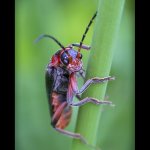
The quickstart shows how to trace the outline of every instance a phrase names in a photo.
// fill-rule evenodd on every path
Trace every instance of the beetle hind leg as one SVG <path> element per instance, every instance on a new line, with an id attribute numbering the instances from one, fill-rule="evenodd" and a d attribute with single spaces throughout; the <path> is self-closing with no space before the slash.
<path id="1" fill-rule="evenodd" d="M 79 139 L 82 143 L 91 148 L 95 150 L 99 150 L 99 148 L 89 144 L 88 143 L 86 140 L 81 134 L 72 132 L 58 128 L 54 128 L 55 130 L 62 134 L 63 134 L 72 138 Z"/>
<path id="2" fill-rule="evenodd" d="M 62 103 L 61 103 L 59 107 L 58 107 L 53 115 L 51 125 L 52 123 L 53 128 L 58 132 L 69 137 L 73 138 L 78 139 L 84 144 L 89 147 L 94 149 L 94 150 L 98 149 L 96 147 L 89 144 L 88 143 L 86 140 L 81 134 L 72 132 L 65 130 L 63 129 L 69 124 L 72 112 L 72 108 L 71 106 L 66 103 L 68 102 L 64 102 Z"/>
<path id="3" fill-rule="evenodd" d="M 54 127 L 55 130 L 59 132 L 72 138 L 79 139 L 82 141 L 80 142 L 84 142 L 82 143 L 87 144 L 87 142 L 81 134 L 72 132 L 62 129 L 56 127 L 55 129 Z"/>
<path id="4" fill-rule="evenodd" d="M 86 140 L 78 133 L 74 133 L 63 129 L 69 124 L 72 113 L 72 109 L 69 105 L 68 106 L 66 102 L 65 102 L 61 104 L 58 108 L 54 114 L 52 118 L 52 122 L 51 123 L 55 130 L 63 134 L 73 138 L 80 139 L 83 143 L 87 144 Z"/>

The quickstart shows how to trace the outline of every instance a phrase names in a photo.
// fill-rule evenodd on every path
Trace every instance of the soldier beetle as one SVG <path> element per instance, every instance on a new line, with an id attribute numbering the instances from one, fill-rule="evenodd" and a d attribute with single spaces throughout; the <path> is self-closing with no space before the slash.
<path id="1" fill-rule="evenodd" d="M 90 27 L 93 21 L 97 14 L 97 11 L 93 16 L 88 25 L 84 33 L 80 42 L 81 43 L 73 43 L 66 47 L 64 46 L 54 37 L 53 36 L 44 34 L 39 36 L 36 40 L 36 42 L 45 37 L 51 39 L 59 45 L 61 49 L 56 52 L 52 57 L 46 68 L 46 72 L 45 76 L 46 80 L 46 88 L 48 99 L 51 117 L 51 124 L 55 130 L 65 135 L 69 136 L 73 138 L 79 139 L 84 143 L 92 147 L 94 146 L 89 145 L 83 136 L 79 133 L 75 133 L 68 131 L 64 130 L 64 129 L 69 123 L 71 118 L 72 112 L 72 106 L 81 106 L 89 102 L 99 105 L 100 104 L 112 104 L 112 102 L 104 100 L 99 100 L 91 97 L 87 97 L 81 100 L 80 96 L 91 84 L 102 83 L 110 80 L 114 80 L 114 77 L 110 77 L 110 76 L 102 78 L 96 77 L 90 79 L 86 81 L 79 91 L 79 88 L 78 90 L 77 82 L 76 78 L 78 73 L 84 80 L 85 74 L 85 72 L 83 68 L 82 59 L 82 54 L 80 53 L 81 49 L 87 50 L 88 51 L 91 47 L 83 44 L 83 42 Z M 73 101 L 73 97 L 75 96 L 81 101 L 74 103 Z M 77 51 L 73 48 L 76 47 L 79 49 Z"/>

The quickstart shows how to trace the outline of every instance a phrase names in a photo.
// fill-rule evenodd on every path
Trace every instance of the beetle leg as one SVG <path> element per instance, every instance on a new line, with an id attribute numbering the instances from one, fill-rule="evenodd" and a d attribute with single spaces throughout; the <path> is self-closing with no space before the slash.
<path id="1" fill-rule="evenodd" d="M 86 70 L 82 69 L 78 72 L 77 73 L 77 77 L 80 77 L 81 76 L 84 81 L 85 77 L 85 71 Z"/>
<path id="2" fill-rule="evenodd" d="M 95 77 L 90 79 L 86 81 L 86 82 L 79 91 L 75 91 L 76 96 L 77 95 L 81 95 L 91 84 L 102 83 L 110 80 L 114 80 L 116 78 L 114 77 L 109 77 L 111 76 L 102 78 Z"/>
<path id="3" fill-rule="evenodd" d="M 80 90 L 78 90 L 76 84 L 73 83 L 76 83 L 73 76 L 72 76 L 71 80 L 72 90 L 73 90 L 75 95 L 80 95 L 92 84 L 98 83 L 102 83 L 110 80 L 114 80 L 115 78 L 113 77 L 109 77 L 111 76 L 107 77 L 101 78 L 96 77 L 88 80 L 86 82 Z M 99 104 L 112 104 L 112 102 L 105 100 L 101 101 L 103 100 L 99 100 L 94 98 L 85 97 L 87 98 L 85 98 L 82 100 L 76 103 L 73 103 L 73 99 L 70 98 L 68 101 L 68 104 L 74 106 L 81 106 L 85 104 L 86 103 L 90 102 L 98 105 Z"/>
<path id="4" fill-rule="evenodd" d="M 84 79 L 85 79 L 85 70 L 83 69 L 82 68 L 79 72 L 80 76 Z"/>
<path id="5" fill-rule="evenodd" d="M 73 138 L 79 139 L 85 144 L 87 144 L 86 140 L 84 138 L 81 134 L 77 133 L 75 133 L 65 130 L 59 128 L 55 128 L 55 130 L 63 134 Z"/>
<path id="6" fill-rule="evenodd" d="M 70 77 L 70 83 L 68 88 L 67 97 L 67 102 L 70 106 L 72 103 L 73 99 L 73 95 L 80 95 L 92 84 L 105 82 L 110 80 L 114 80 L 116 78 L 112 77 L 108 76 L 110 77 L 99 78 L 97 77 L 87 80 L 86 82 L 79 91 L 78 89 L 76 79 L 75 74 L 71 74 Z M 91 102 L 94 100 L 90 100 Z M 88 100 L 89 102 L 89 99 Z"/>
<path id="7" fill-rule="evenodd" d="M 77 91 L 78 90 L 74 88 L 77 86 L 72 86 L 75 93 L 75 95 L 80 95 L 92 84 L 105 82 L 110 80 L 114 80 L 116 78 L 112 77 L 108 76 L 110 77 L 99 78 L 97 77 L 87 80 L 86 82 L 81 89 Z M 85 98 L 80 101 L 76 103 L 73 103 L 73 100 L 71 99 L 68 101 L 69 105 L 76 106 L 81 106 L 85 104 L 86 103 L 90 102 L 98 105 L 101 104 L 112 104 L 112 102 L 105 100 L 99 100 L 95 98 L 87 97 Z M 73 81 L 73 78 L 72 79 Z"/>
<path id="8" fill-rule="evenodd" d="M 78 102 L 74 103 L 70 103 L 70 105 L 75 106 L 80 106 L 84 105 L 84 104 L 89 102 L 93 103 L 97 105 L 102 104 L 112 105 L 112 102 L 111 101 L 107 101 L 103 100 L 104 101 L 96 99 L 95 98 L 87 97 Z"/>
<path id="9" fill-rule="evenodd" d="M 86 50 L 90 50 L 91 47 L 83 44 L 82 43 L 81 48 Z M 80 47 L 80 43 L 74 43 L 68 46 L 70 47 L 75 46 L 76 47 Z"/>
<path id="10" fill-rule="evenodd" d="M 85 144 L 87 144 L 86 140 L 78 133 L 74 133 L 69 131 L 64 130 L 65 127 L 69 124 L 72 112 L 72 108 L 68 105 L 67 106 L 67 102 L 63 102 L 63 104 L 62 102 L 54 113 L 52 117 L 52 121 L 51 123 L 55 130 L 65 135 L 69 136 L 73 138 L 79 139 Z"/>
<path id="11" fill-rule="evenodd" d="M 58 128 L 54 128 L 54 129 L 62 134 L 66 135 L 72 138 L 78 139 L 83 143 L 89 147 L 95 150 L 101 150 L 99 148 L 89 144 L 88 143 L 84 137 L 80 134 L 79 133 L 75 133 L 68 131 Z"/>

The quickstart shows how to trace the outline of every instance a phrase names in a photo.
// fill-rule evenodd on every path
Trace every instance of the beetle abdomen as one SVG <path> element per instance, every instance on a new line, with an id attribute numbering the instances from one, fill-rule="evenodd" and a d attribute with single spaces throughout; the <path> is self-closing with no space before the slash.
<path id="1" fill-rule="evenodd" d="M 53 126 L 53 127 L 57 127 L 58 128 L 63 129 L 69 124 L 72 113 L 72 108 L 67 104 L 66 99 L 66 95 L 61 94 L 56 92 L 52 92 L 51 101 L 50 99 L 51 103 L 50 101 L 51 105 L 51 110 L 52 122 L 51 122 Z"/>

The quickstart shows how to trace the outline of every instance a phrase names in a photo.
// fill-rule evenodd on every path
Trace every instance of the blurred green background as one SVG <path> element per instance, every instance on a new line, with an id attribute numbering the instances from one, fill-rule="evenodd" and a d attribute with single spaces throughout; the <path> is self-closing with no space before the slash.
<path id="1" fill-rule="evenodd" d="M 15 49 L 16 47 L 15 56 L 15 84 L 16 82 L 15 91 L 16 98 L 15 105 L 15 144 L 16 150 L 70 150 L 72 139 L 71 139 L 56 132 L 50 125 L 50 119 L 45 88 L 45 68 L 51 57 L 59 48 L 51 39 L 44 39 L 35 45 L 34 40 L 42 33 L 53 35 L 55 37 L 65 45 L 75 42 L 79 42 L 86 27 L 91 17 L 97 8 L 98 2 L 97 0 L 78 0 L 74 1 L 68 0 L 15 0 Z M 121 25 L 116 45 L 116 49 L 110 74 L 116 77 L 116 80 L 108 84 L 107 92 L 106 95 L 109 95 L 109 99 L 117 106 L 115 108 L 104 106 L 102 114 L 99 129 L 97 145 L 103 150 L 134 150 L 134 0 L 126 0 L 124 11 L 122 17 Z M 78 108 L 74 108 L 72 119 L 70 125 L 66 128 L 69 130 L 74 131 Z M 85 44 L 90 45 L 92 37 L 93 25 L 90 29 L 84 42 Z M 82 50 L 84 66 L 86 68 L 87 61 L 89 53 Z M 79 85 L 81 85 L 81 81 L 79 78 Z"/>

